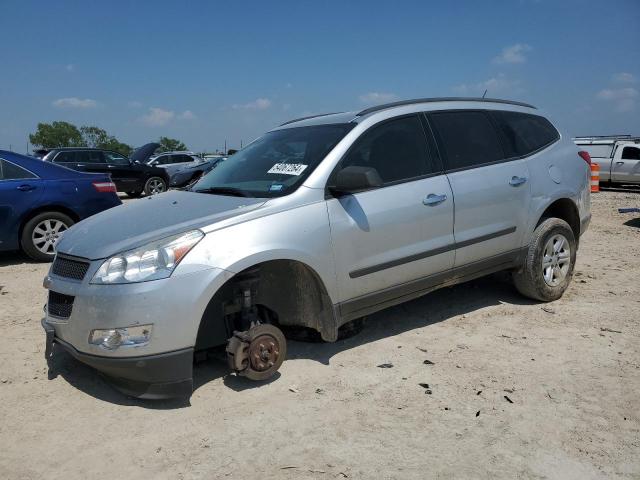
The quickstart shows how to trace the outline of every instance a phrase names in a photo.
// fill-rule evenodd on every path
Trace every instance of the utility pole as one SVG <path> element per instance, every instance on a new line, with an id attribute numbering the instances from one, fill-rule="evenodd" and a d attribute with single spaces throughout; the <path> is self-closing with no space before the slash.
<path id="1" fill-rule="evenodd" d="M 226 156 L 227 153 L 227 142 L 225 138 L 224 145 L 224 150 Z"/>
<path id="2" fill-rule="evenodd" d="M 240 149 L 244 148 L 243 147 L 243 141 L 241 138 L 240 145 Z"/>

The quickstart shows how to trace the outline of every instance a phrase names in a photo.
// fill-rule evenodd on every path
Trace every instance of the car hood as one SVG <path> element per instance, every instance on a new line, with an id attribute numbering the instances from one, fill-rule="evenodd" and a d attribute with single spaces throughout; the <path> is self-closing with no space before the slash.
<path id="1" fill-rule="evenodd" d="M 155 240 L 205 226 L 243 214 L 264 204 L 266 199 L 224 196 L 181 191 L 172 191 L 158 195 L 128 202 L 95 215 L 77 224 L 64 233 L 57 246 L 57 252 L 93 260 L 105 258 L 121 252 L 135 248 Z"/>
<path id="2" fill-rule="evenodd" d="M 158 147 L 160 147 L 160 144 L 152 142 L 144 145 L 134 150 L 129 159 L 135 162 L 142 163 L 146 163 L 153 154 Z"/>

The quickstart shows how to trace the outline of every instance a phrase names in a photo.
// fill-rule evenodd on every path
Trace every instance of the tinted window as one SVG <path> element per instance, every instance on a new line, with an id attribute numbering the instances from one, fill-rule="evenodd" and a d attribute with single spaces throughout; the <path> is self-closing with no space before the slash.
<path id="1" fill-rule="evenodd" d="M 470 111 L 456 111 L 430 114 L 429 119 L 434 129 L 438 142 L 440 150 L 444 155 L 448 169 L 466 168 L 501 160 L 504 156 L 497 133 L 488 116 L 484 112 Z"/>
<path id="2" fill-rule="evenodd" d="M 372 167 L 376 169 L 384 183 L 388 183 L 422 176 L 432 172 L 423 128 L 418 116 L 412 116 L 390 121 L 374 127 L 364 133 L 342 161 L 341 167 L 354 166 Z"/>
<path id="3" fill-rule="evenodd" d="M 0 180 L 9 180 L 22 179 L 37 178 L 34 174 L 14 164 L 4 160 L 0 160 Z"/>
<path id="4" fill-rule="evenodd" d="M 640 150 L 639 148 L 631 147 L 624 147 L 622 154 L 622 159 L 635 160 L 640 160 Z"/>
<path id="5" fill-rule="evenodd" d="M 518 157 L 527 155 L 544 147 L 556 141 L 559 137 L 558 132 L 548 120 L 540 116 L 516 112 L 498 111 L 490 112 L 499 127 L 503 137 L 505 150 L 508 157 Z"/>
<path id="6" fill-rule="evenodd" d="M 84 151 L 80 151 L 76 152 L 76 160 L 78 163 L 91 164 L 104 163 L 102 152 L 98 151 L 93 151 L 88 150 Z"/>
<path id="7" fill-rule="evenodd" d="M 62 151 L 57 154 L 53 160 L 53 162 L 58 163 L 75 163 L 76 161 L 76 152 L 72 151 Z"/>
<path id="8" fill-rule="evenodd" d="M 180 163 L 191 162 L 194 160 L 188 155 L 177 155 L 173 157 L 175 158 L 174 163 Z"/>
<path id="9" fill-rule="evenodd" d="M 105 151 L 103 153 L 106 163 L 118 165 L 129 165 L 129 160 L 124 156 L 120 154 L 113 152 Z"/>

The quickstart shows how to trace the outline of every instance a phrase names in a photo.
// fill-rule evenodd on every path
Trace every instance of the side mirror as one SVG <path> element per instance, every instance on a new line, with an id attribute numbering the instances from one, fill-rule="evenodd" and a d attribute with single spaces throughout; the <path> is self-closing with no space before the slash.
<path id="1" fill-rule="evenodd" d="M 344 194 L 355 193 L 361 191 L 381 187 L 383 182 L 379 174 L 375 168 L 359 166 L 348 166 L 339 171 L 336 176 L 334 185 L 329 187 L 331 193 Z"/>

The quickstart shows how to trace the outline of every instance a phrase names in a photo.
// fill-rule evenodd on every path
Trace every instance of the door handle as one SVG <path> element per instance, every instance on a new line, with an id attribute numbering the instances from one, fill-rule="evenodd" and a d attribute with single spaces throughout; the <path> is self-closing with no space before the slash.
<path id="1" fill-rule="evenodd" d="M 523 184 L 527 181 L 527 178 L 523 177 L 513 176 L 509 182 L 510 185 L 513 186 L 519 186 Z"/>
<path id="2" fill-rule="evenodd" d="M 426 206 L 435 206 L 444 202 L 447 198 L 448 197 L 444 194 L 440 195 L 434 194 L 430 194 L 423 198 L 422 203 Z"/>
<path id="3" fill-rule="evenodd" d="M 616 164 L 619 165 L 624 165 L 625 162 L 623 161 L 617 161 Z"/>
<path id="4" fill-rule="evenodd" d="M 25 192 L 33 190 L 36 188 L 35 186 L 26 184 L 23 184 L 19 186 L 18 185 L 17 190 Z"/>

